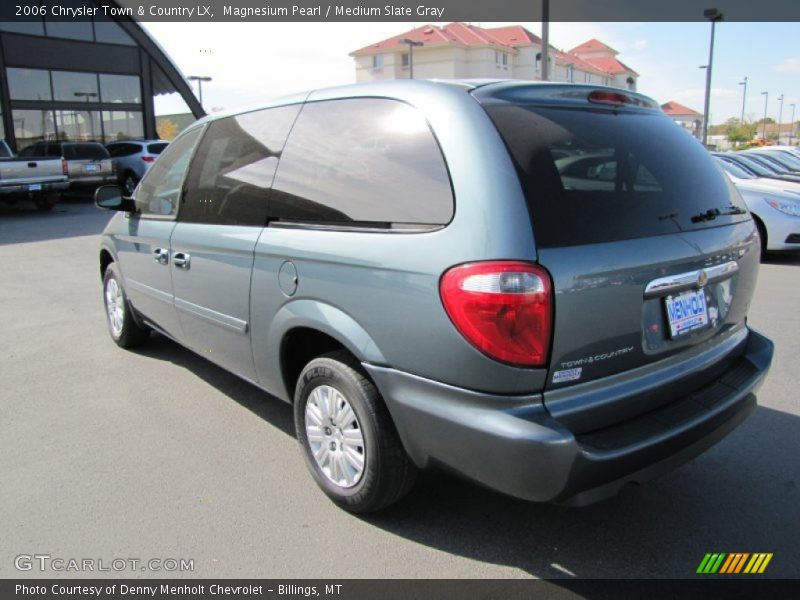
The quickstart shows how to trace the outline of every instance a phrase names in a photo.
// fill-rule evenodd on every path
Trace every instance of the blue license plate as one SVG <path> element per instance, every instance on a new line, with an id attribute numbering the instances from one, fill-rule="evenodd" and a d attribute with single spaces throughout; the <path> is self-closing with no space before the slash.
<path id="1" fill-rule="evenodd" d="M 675 338 L 708 325 L 708 312 L 704 290 L 698 291 L 688 291 L 675 296 L 666 297 L 665 302 L 671 337 Z"/>

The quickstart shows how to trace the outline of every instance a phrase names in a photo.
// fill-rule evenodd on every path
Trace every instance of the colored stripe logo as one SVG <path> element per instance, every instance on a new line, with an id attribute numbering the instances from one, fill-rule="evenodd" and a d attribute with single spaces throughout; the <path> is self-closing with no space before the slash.
<path id="1" fill-rule="evenodd" d="M 699 574 L 762 574 L 773 557 L 773 553 L 706 553 L 696 571 Z"/>

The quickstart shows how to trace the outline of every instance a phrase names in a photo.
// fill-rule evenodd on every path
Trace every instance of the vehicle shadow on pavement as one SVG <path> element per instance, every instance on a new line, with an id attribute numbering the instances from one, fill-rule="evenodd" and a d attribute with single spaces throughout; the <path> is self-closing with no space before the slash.
<path id="1" fill-rule="evenodd" d="M 271 396 L 266 392 L 242 379 L 162 335 L 154 333 L 145 345 L 134 350 L 137 354 L 160 360 L 168 361 L 189 371 L 259 417 L 291 437 L 295 437 L 292 407 L 288 404 Z"/>
<path id="2" fill-rule="evenodd" d="M 539 578 L 613 578 L 692 577 L 706 552 L 773 552 L 775 556 L 769 568 L 771 577 L 798 577 L 800 570 L 796 558 L 800 553 L 797 508 L 800 497 L 800 418 L 760 406 L 747 422 L 704 455 L 664 477 L 641 486 L 628 486 L 618 497 L 580 509 L 519 501 L 440 473 L 425 473 L 407 500 L 383 513 L 365 517 L 366 521 L 396 535 L 439 550 L 478 561 L 514 567 Z"/>
<path id="3" fill-rule="evenodd" d="M 399 537 L 457 556 L 518 569 L 534 577 L 564 579 L 558 583 L 579 593 L 591 593 L 578 578 L 669 578 L 692 577 L 706 552 L 774 552 L 768 571 L 771 577 L 800 577 L 800 538 L 797 534 L 797 508 L 800 504 L 800 417 L 761 406 L 744 424 L 703 455 L 665 476 L 641 486 L 627 486 L 617 497 L 588 507 L 574 508 L 516 500 L 442 472 L 424 472 L 407 498 L 382 512 L 358 517 L 363 521 Z M 188 370 L 287 435 L 294 436 L 292 407 L 162 336 L 155 334 L 150 342 L 137 351 L 141 355 L 170 362 Z M 438 577 L 436 572 L 419 576 Z"/>
<path id="4" fill-rule="evenodd" d="M 31 202 L 21 201 L 13 205 L 0 204 L 0 245 L 37 242 L 92 235 L 100 235 L 113 213 L 95 207 L 91 198 L 83 195 L 72 195 L 57 203 L 50 212 L 39 212 Z"/>
<path id="5" fill-rule="evenodd" d="M 794 251 L 796 252 L 770 253 L 766 254 L 766 256 L 762 256 L 761 262 L 764 264 L 785 265 L 789 265 L 800 266 L 800 251 Z"/>

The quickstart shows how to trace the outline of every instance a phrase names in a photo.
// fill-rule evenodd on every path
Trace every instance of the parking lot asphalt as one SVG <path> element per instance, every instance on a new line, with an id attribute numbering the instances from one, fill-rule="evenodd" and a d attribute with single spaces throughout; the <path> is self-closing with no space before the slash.
<path id="1" fill-rule="evenodd" d="M 774 340 L 776 351 L 772 370 L 759 394 L 759 408 L 739 429 L 696 460 L 647 485 L 626 488 L 617 498 L 582 509 L 532 504 L 509 498 L 442 474 L 424 474 L 407 500 L 381 514 L 356 518 L 328 502 L 307 473 L 294 437 L 290 407 L 166 339 L 157 336 L 135 353 L 119 349 L 109 339 L 104 318 L 97 253 L 100 233 L 109 216 L 86 201 L 73 200 L 44 215 L 20 206 L 0 210 L 0 577 L 92 576 L 98 573 L 18 571 L 13 564 L 19 554 L 45 554 L 66 559 L 194 559 L 194 572 L 124 571 L 103 576 L 323 578 L 488 578 L 527 577 L 570 578 L 692 577 L 706 552 L 774 552 L 767 576 L 800 578 L 800 403 L 797 392 L 800 364 L 800 255 L 770 257 L 762 267 L 749 322 Z"/>

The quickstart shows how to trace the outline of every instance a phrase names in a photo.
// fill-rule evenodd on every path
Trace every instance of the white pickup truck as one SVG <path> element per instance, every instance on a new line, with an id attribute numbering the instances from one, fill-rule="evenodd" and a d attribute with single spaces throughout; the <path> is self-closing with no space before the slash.
<path id="1" fill-rule="evenodd" d="M 5 140 L 0 140 L 0 201 L 12 203 L 22 199 L 32 199 L 38 209 L 43 211 L 50 210 L 58 200 L 61 193 L 69 187 L 67 164 L 62 158 L 32 157 L 20 158 L 14 156 Z"/>

